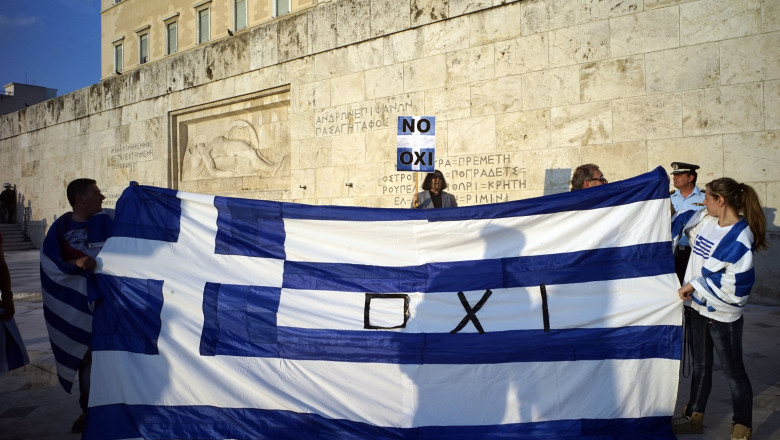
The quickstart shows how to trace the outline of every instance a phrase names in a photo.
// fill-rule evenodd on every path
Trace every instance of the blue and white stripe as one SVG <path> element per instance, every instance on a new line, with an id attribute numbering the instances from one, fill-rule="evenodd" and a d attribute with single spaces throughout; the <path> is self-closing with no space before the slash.
<path id="1" fill-rule="evenodd" d="M 670 248 L 668 180 L 663 169 L 591 190 L 508 203 L 451 209 L 417 210 L 324 207 L 212 197 L 141 186 L 130 186 L 119 200 L 115 233 L 98 257 L 102 302 L 95 312 L 92 387 L 87 438 L 285 438 L 308 439 L 333 438 L 497 438 L 522 435 L 526 438 L 674 438 L 669 423 L 676 397 L 681 334 L 679 306 Z M 488 289 L 493 293 L 476 315 L 485 333 L 478 332 L 472 320 L 459 332 L 451 333 L 466 314 L 459 291 L 473 308 Z M 540 284 L 546 285 L 550 330 L 544 331 Z M 366 329 L 367 321 L 388 327 L 393 329 Z M 367 294 L 378 294 L 366 312 Z"/>

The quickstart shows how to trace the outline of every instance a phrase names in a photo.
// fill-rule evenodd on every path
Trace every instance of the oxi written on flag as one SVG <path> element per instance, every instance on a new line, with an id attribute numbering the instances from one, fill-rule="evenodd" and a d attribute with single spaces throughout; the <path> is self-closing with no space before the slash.
<path id="1" fill-rule="evenodd" d="M 485 438 L 561 439 L 565 438 L 674 439 L 669 425 L 676 397 L 681 346 L 681 310 L 671 254 L 667 174 L 660 168 L 638 177 L 586 190 L 499 204 L 436 210 L 416 210 L 318 206 L 207 196 L 132 184 L 119 199 L 114 234 L 100 252 L 93 334 L 93 366 L 87 439 L 224 439 L 462 439 Z"/>
<path id="2" fill-rule="evenodd" d="M 397 171 L 433 172 L 435 157 L 435 137 L 436 131 L 435 116 L 398 116 L 397 137 Z"/>

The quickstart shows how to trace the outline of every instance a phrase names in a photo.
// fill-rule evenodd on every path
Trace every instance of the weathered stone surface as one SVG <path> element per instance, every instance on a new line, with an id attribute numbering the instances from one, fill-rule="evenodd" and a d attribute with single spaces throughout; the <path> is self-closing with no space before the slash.
<path id="1" fill-rule="evenodd" d="M 647 93 L 658 93 L 720 86 L 720 58 L 718 44 L 714 43 L 708 43 L 700 45 L 689 46 L 646 54 Z"/>
<path id="2" fill-rule="evenodd" d="M 438 55 L 404 63 L 404 91 L 408 93 L 418 91 L 443 87 L 446 83 L 446 59 L 445 55 Z"/>
<path id="3" fill-rule="evenodd" d="M 446 54 L 446 83 L 449 85 L 454 85 L 488 79 L 494 77 L 494 49 L 492 45 L 485 45 L 474 48 L 466 49 Z"/>
<path id="4" fill-rule="evenodd" d="M 742 131 L 754 131 L 762 129 L 763 123 L 763 88 L 761 82 L 743 85 L 729 86 L 687 92 L 683 92 L 683 119 L 684 135 L 689 136 L 722 133 L 734 133 Z"/>
<path id="5" fill-rule="evenodd" d="M 780 31 L 771 33 L 728 40 L 719 43 L 721 62 L 721 79 L 723 84 L 731 84 L 780 79 Z"/>
<path id="6" fill-rule="evenodd" d="M 331 88 L 331 105 L 338 105 L 353 102 L 357 102 L 365 100 L 365 76 L 363 72 L 360 72 L 333 78 L 330 82 Z"/>
<path id="7" fill-rule="evenodd" d="M 422 25 L 448 18 L 449 16 L 448 0 L 411 0 L 411 25 L 414 26 Z"/>
<path id="8" fill-rule="evenodd" d="M 642 13 L 638 13 L 609 20 L 610 32 L 610 54 L 614 57 L 650 52 L 677 47 L 679 40 L 679 13 L 677 7 L 670 7 Z"/>
<path id="9" fill-rule="evenodd" d="M 279 22 L 278 25 L 279 62 L 283 62 L 307 55 L 309 53 L 307 33 L 308 35 L 308 17 L 305 15 L 298 15 Z"/>
<path id="10" fill-rule="evenodd" d="M 512 4 L 500 9 L 491 9 L 477 13 L 468 15 L 468 25 L 470 45 L 477 46 L 489 43 L 503 41 L 518 37 L 517 29 L 521 23 L 521 9 L 519 4 Z M 453 7 L 451 3 L 450 7 L 451 11 Z M 451 14 L 452 17 L 458 14 Z"/>
<path id="11" fill-rule="evenodd" d="M 467 85 L 460 85 L 425 91 L 425 115 L 435 115 L 438 122 L 447 120 L 468 118 L 471 114 L 470 99 L 471 101 L 471 88 Z"/>
<path id="12" fill-rule="evenodd" d="M 342 46 L 366 40 L 370 37 L 370 25 L 371 21 L 370 8 L 371 4 L 370 0 L 356 0 L 352 1 L 341 1 L 337 3 L 336 23 L 337 33 L 337 45 Z"/>
<path id="13" fill-rule="evenodd" d="M 554 30 L 550 32 L 550 43 L 549 54 L 551 67 L 576 64 L 604 59 L 609 56 L 610 28 L 609 21 L 603 20 L 596 22 Z"/>
<path id="14" fill-rule="evenodd" d="M 625 15 L 638 13 L 642 11 L 642 0 L 582 0 L 581 21 L 585 22 L 601 20 Z"/>
<path id="15" fill-rule="evenodd" d="M 438 22 L 424 27 L 419 31 L 420 39 L 414 41 L 422 45 L 420 53 L 424 56 L 436 55 L 469 48 L 469 21 L 467 17 L 458 17 L 451 20 Z M 417 48 L 403 47 L 399 50 L 403 50 L 416 52 Z M 472 44 L 472 46 L 478 46 L 478 44 Z"/>
<path id="16" fill-rule="evenodd" d="M 671 163 L 676 161 L 696 164 L 700 166 L 697 185 L 701 187 L 708 182 L 723 175 L 723 136 L 712 136 L 684 137 L 647 141 L 647 162 L 649 170 L 658 166 L 664 167 L 667 172 L 671 172 Z"/>
<path id="17" fill-rule="evenodd" d="M 251 70 L 258 69 L 276 64 L 279 60 L 278 56 L 279 52 L 278 27 L 277 21 L 250 31 L 249 36 L 249 61 Z"/>
<path id="18" fill-rule="evenodd" d="M 547 31 L 576 25 L 579 13 L 580 6 L 578 2 L 567 0 L 533 0 L 518 3 L 521 10 L 521 31 L 523 35 L 529 35 Z"/>
<path id="19" fill-rule="evenodd" d="M 723 136 L 724 156 L 724 174 L 739 181 L 760 182 L 777 180 L 778 170 L 780 166 L 780 131 L 767 131 L 763 132 L 728 134 Z"/>
<path id="20" fill-rule="evenodd" d="M 409 28 L 411 22 L 410 15 L 411 10 L 410 5 L 410 0 L 371 0 L 371 37 L 378 37 Z"/>
<path id="21" fill-rule="evenodd" d="M 576 65 L 527 73 L 522 76 L 523 88 L 525 92 L 523 96 L 523 108 L 527 110 L 538 108 L 570 105 L 579 103 L 580 95 L 580 84 L 579 69 Z"/>
<path id="22" fill-rule="evenodd" d="M 332 165 L 342 167 L 348 165 L 356 165 L 365 163 L 366 149 L 366 135 L 362 132 L 335 136 L 331 140 L 331 161 Z"/>
<path id="23" fill-rule="evenodd" d="M 611 142 L 612 132 L 612 123 L 611 106 L 609 102 L 600 102 L 552 108 L 551 116 L 552 126 L 552 147 L 556 148 L 564 146 L 602 144 Z"/>
<path id="24" fill-rule="evenodd" d="M 765 127 L 768 130 L 775 130 L 780 129 L 780 81 L 768 81 L 764 83 L 765 92 L 764 90 L 765 101 L 764 105 Z"/>
<path id="25" fill-rule="evenodd" d="M 403 93 L 404 83 L 404 77 L 403 64 L 396 64 L 365 71 L 366 99 L 374 99 L 387 96 L 397 95 Z"/>
<path id="26" fill-rule="evenodd" d="M 597 101 L 636 96 L 644 94 L 645 85 L 644 66 L 644 56 L 632 56 L 632 57 L 613 59 L 582 65 L 580 71 L 580 96 L 582 102 Z"/>
<path id="27" fill-rule="evenodd" d="M 473 84 L 471 87 L 471 116 L 478 116 L 518 111 L 522 110 L 523 94 L 522 76 L 518 75 L 508 76 Z"/>
<path id="28" fill-rule="evenodd" d="M 647 139 L 652 139 L 678 137 L 682 135 L 682 96 L 680 93 L 655 95 L 613 101 L 613 142 L 620 142 Z"/>
<path id="29" fill-rule="evenodd" d="M 688 45 L 739 37 L 758 33 L 761 29 L 761 2 L 754 0 L 732 0 L 725 2 L 718 0 L 702 0 L 680 5 L 680 40 L 682 45 Z"/>
<path id="30" fill-rule="evenodd" d="M 497 146 L 497 151 L 534 150 L 544 150 L 550 147 L 551 135 L 551 113 L 549 109 L 535 110 L 500 114 L 496 116 Z"/>
<path id="31" fill-rule="evenodd" d="M 606 178 L 612 182 L 632 177 L 647 171 L 647 150 L 645 141 L 637 141 L 633 142 L 617 143 L 592 146 L 583 146 L 581 150 L 582 158 L 582 163 L 593 163 L 599 165 L 600 169 Z M 619 166 L 611 166 L 608 164 L 619 164 Z"/>
<path id="32" fill-rule="evenodd" d="M 448 0 L 448 6 L 449 16 L 452 17 L 465 14 L 472 12 L 490 8 L 492 5 L 492 1 L 488 0 Z"/>
<path id="33" fill-rule="evenodd" d="M 762 30 L 765 32 L 780 31 L 780 4 L 776 1 L 764 1 L 762 4 Z"/>
<path id="34" fill-rule="evenodd" d="M 480 145 L 480 151 L 485 153 L 494 152 L 496 144 L 496 128 L 494 116 L 485 116 L 449 121 L 448 126 L 447 140 L 448 148 L 448 155 L 455 155 L 473 153 L 475 145 Z"/>
<path id="35" fill-rule="evenodd" d="M 546 34 L 540 34 L 499 42 L 495 44 L 495 77 L 511 75 L 544 69 L 548 67 L 548 44 Z"/>
<path id="36" fill-rule="evenodd" d="M 421 57 L 423 52 L 423 28 L 409 30 L 383 37 L 384 64 L 389 65 L 411 60 Z"/>
<path id="37" fill-rule="evenodd" d="M 308 14 L 308 28 L 310 31 L 308 37 L 308 43 L 311 53 L 314 54 L 331 49 L 337 45 L 337 7 L 335 2 L 320 4 Z"/>

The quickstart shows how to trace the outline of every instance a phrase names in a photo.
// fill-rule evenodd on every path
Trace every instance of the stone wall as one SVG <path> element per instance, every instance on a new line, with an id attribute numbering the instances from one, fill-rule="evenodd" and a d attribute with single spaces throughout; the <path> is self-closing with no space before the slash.
<path id="1" fill-rule="evenodd" d="M 758 255 L 757 297 L 778 302 L 780 223 L 776 216 L 780 195 L 780 4 L 773 0 L 539 0 L 533 1 L 403 0 L 333 0 L 191 51 L 178 54 L 75 92 L 0 118 L 0 154 L 8 158 L 0 166 L 3 179 L 17 184 L 32 218 L 31 232 L 37 244 L 55 217 L 68 209 L 63 186 L 74 177 L 95 177 L 108 198 L 106 205 L 113 204 L 129 181 L 206 193 L 307 203 L 387 207 L 408 207 L 414 186 L 412 174 L 395 172 L 396 120 L 399 115 L 436 115 L 437 167 L 443 171 L 461 206 L 498 202 L 566 191 L 572 170 L 582 163 L 596 162 L 610 180 L 624 179 L 677 160 L 701 164 L 700 184 L 725 175 L 755 186 L 766 208 L 774 249 Z"/>

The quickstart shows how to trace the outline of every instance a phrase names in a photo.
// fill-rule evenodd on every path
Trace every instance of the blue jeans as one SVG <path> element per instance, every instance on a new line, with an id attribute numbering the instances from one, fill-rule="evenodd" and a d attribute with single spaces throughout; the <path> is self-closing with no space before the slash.
<path id="1" fill-rule="evenodd" d="M 742 352 L 742 339 L 744 318 L 740 317 L 737 321 L 729 323 L 720 322 L 703 316 L 693 309 L 690 318 L 692 342 L 691 346 L 693 367 L 690 398 L 688 405 L 688 416 L 692 412 L 705 412 L 707 402 L 712 386 L 713 349 L 717 354 L 731 391 L 733 411 L 733 422 L 748 427 L 752 427 L 752 408 L 753 394 L 751 385 L 744 366 Z"/>

